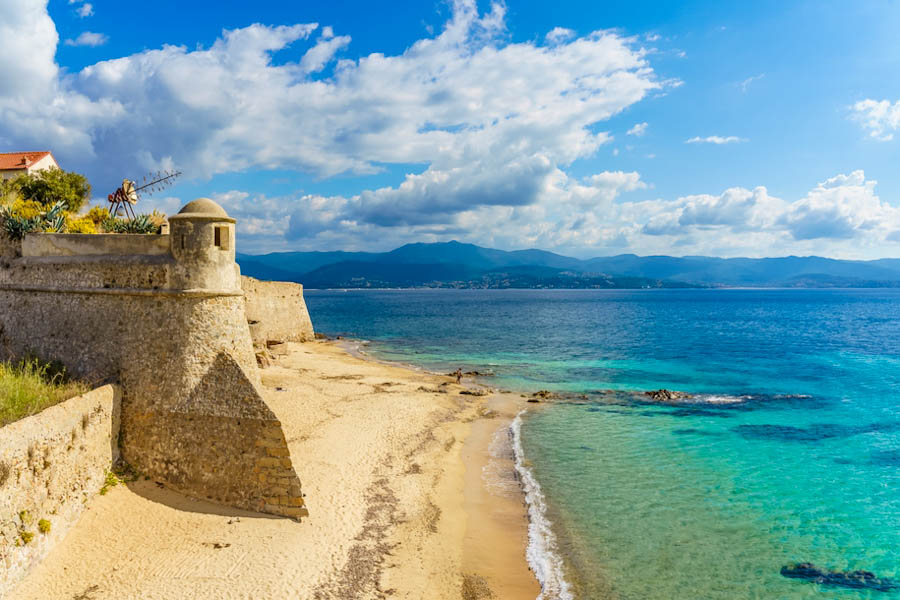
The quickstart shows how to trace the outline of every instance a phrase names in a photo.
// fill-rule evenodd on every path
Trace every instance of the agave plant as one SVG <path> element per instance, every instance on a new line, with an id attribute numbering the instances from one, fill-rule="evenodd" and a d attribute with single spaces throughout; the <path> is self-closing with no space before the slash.
<path id="1" fill-rule="evenodd" d="M 42 215 L 41 229 L 46 232 L 61 232 L 65 227 L 65 218 L 67 210 L 67 204 L 61 201 L 54 204 L 51 209 Z"/>
<path id="2" fill-rule="evenodd" d="M 26 233 L 35 232 L 61 232 L 65 226 L 66 204 L 62 202 L 57 202 L 47 211 L 32 217 L 28 217 L 16 214 L 8 207 L 0 208 L 0 217 L 3 223 L 3 230 L 9 238 L 18 240 L 23 238 Z"/>
<path id="3" fill-rule="evenodd" d="M 110 218 L 103 222 L 103 229 L 110 233 L 123 233 L 146 234 L 156 233 L 160 227 L 152 221 L 151 215 L 141 214 L 130 220 Z"/>
<path id="4" fill-rule="evenodd" d="M 32 232 L 38 230 L 40 225 L 40 218 L 27 218 L 10 214 L 8 210 L 4 208 L 2 213 L 3 229 L 4 233 L 10 238 L 16 240 L 22 239 L 26 233 Z"/>

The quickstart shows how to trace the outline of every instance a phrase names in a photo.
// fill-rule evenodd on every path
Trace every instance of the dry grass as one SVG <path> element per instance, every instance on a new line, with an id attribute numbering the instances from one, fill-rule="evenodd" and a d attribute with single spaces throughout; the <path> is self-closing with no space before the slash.
<path id="1" fill-rule="evenodd" d="M 88 386 L 81 382 L 67 380 L 64 371 L 52 365 L 32 359 L 23 361 L 17 364 L 0 363 L 0 427 L 37 413 L 51 406 L 88 391 Z"/>

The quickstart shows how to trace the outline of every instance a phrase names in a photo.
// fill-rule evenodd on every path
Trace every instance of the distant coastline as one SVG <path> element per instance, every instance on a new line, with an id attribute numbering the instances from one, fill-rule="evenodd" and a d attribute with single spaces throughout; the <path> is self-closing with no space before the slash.
<path id="1" fill-rule="evenodd" d="M 237 254 L 237 260 L 244 274 L 261 279 L 302 283 L 307 289 L 392 289 L 411 288 L 482 289 L 667 289 L 724 288 L 900 288 L 900 259 L 883 259 L 867 261 L 843 260 L 818 257 L 738 258 L 646 256 L 624 255 L 586 259 L 578 259 L 540 250 L 505 251 L 454 242 L 427 244 L 411 244 L 383 253 L 351 252 L 287 252 L 259 255 Z"/>

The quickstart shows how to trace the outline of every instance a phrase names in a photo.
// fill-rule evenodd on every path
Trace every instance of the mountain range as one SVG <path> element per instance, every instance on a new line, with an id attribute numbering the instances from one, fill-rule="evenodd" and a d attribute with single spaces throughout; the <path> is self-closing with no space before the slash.
<path id="1" fill-rule="evenodd" d="M 243 274 L 262 279 L 298 282 L 309 288 L 386 288 L 409 287 L 506 288 L 629 288 L 692 287 L 900 287 L 900 259 L 883 259 L 867 261 L 839 260 L 819 257 L 743 258 L 640 256 L 632 254 L 586 259 L 573 258 L 537 249 L 505 251 L 452 241 L 448 242 L 407 244 L 389 252 L 284 252 L 259 255 L 238 254 L 237 259 Z"/>

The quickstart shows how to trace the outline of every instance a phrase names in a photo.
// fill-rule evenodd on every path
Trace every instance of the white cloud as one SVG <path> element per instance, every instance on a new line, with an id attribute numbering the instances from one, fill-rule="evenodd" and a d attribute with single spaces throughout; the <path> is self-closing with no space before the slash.
<path id="1" fill-rule="evenodd" d="M 351 40 L 350 36 L 334 36 L 333 31 L 330 27 L 325 27 L 317 43 L 304 54 L 299 65 L 300 71 L 304 74 L 316 73 L 322 71 L 328 63 L 332 62 L 337 52 L 349 45 Z"/>
<path id="2" fill-rule="evenodd" d="M 545 38 L 546 42 L 553 45 L 562 43 L 572 39 L 576 36 L 576 32 L 570 29 L 560 27 L 556 27 L 546 34 Z"/>
<path id="3" fill-rule="evenodd" d="M 641 122 L 636 124 L 627 131 L 627 135 L 632 135 L 638 137 L 643 136 L 646 132 L 648 126 L 648 122 Z"/>
<path id="4" fill-rule="evenodd" d="M 103 45 L 107 43 L 109 38 L 106 34 L 87 31 L 80 33 L 75 39 L 69 39 L 65 40 L 65 45 L 70 46 L 84 46 L 95 47 Z"/>
<path id="5" fill-rule="evenodd" d="M 454 1 L 451 18 L 436 37 L 418 40 L 400 55 L 371 54 L 357 59 L 337 59 L 337 51 L 347 49 L 351 39 L 323 26 L 318 40 L 309 39 L 318 24 L 271 27 L 256 25 L 226 32 L 207 49 L 166 46 L 92 65 L 61 78 L 50 51 L 33 60 L 34 30 L 45 34 L 40 47 L 55 47 L 55 30 L 40 0 L 0 0 L 38 19 L 44 26 L 9 29 L 23 43 L 17 52 L 0 55 L 0 68 L 17 73 L 7 81 L 21 102 L 0 98 L 3 135 L 16 145 L 51 146 L 63 164 L 88 172 L 98 190 L 116 184 L 124 175 L 173 164 L 191 178 L 252 169 L 292 169 L 318 176 L 377 173 L 386 163 L 421 164 L 425 169 L 397 186 L 360 193 L 356 217 L 384 222 L 388 213 L 412 223 L 480 205 L 520 205 L 534 201 L 550 174 L 594 153 L 611 138 L 596 126 L 656 90 L 678 82 L 660 83 L 634 40 L 606 31 L 562 41 L 568 35 L 558 31 L 553 45 L 507 42 L 502 3 L 480 14 L 473 0 Z M 300 48 L 301 59 L 273 64 L 272 54 L 289 46 Z M 30 60 L 38 77 L 12 66 L 24 58 Z M 428 209 L 427 197 L 439 202 L 437 209 Z"/>
<path id="6" fill-rule="evenodd" d="M 727 189 L 723 193 L 648 200 L 650 186 L 635 172 L 606 171 L 579 178 L 568 172 L 573 162 L 594 156 L 611 138 L 601 124 L 656 91 L 679 82 L 659 82 L 637 41 L 606 30 L 579 37 L 555 37 L 555 43 L 509 43 L 501 4 L 479 14 L 473 0 L 456 0 L 450 19 L 436 36 L 417 41 L 401 54 L 346 58 L 352 40 L 318 24 L 269 27 L 256 25 L 226 32 L 208 48 L 165 46 L 91 65 L 78 72 L 62 75 L 53 58 L 59 39 L 43 0 L 0 0 L 0 38 L 5 42 L 0 64 L 0 137 L 14 147 L 50 147 L 66 167 L 87 172 L 98 191 L 152 168 L 174 166 L 193 178 L 246 170 L 287 169 L 325 178 L 339 174 L 372 174 L 391 164 L 419 165 L 399 183 L 344 196 L 300 193 L 276 197 L 238 188 L 215 197 L 239 220 L 242 250 L 363 248 L 383 249 L 410 241 L 458 239 L 509 248 L 536 246 L 584 255 L 615 252 L 720 254 L 725 256 L 820 252 L 826 239 L 830 253 L 850 256 L 900 251 L 898 209 L 879 199 L 861 171 L 829 179 L 793 203 L 771 196 L 764 187 Z M 274 62 L 271 55 L 290 46 L 300 59 Z M 731 143 L 741 138 L 710 136 L 689 143 Z M 172 212 L 179 200 L 148 201 Z"/>
<path id="7" fill-rule="evenodd" d="M 900 100 L 893 103 L 887 100 L 878 101 L 870 99 L 866 99 L 855 103 L 852 107 L 852 117 L 859 122 L 871 138 L 881 141 L 889 141 L 893 139 L 893 132 L 900 129 Z"/>
<path id="8" fill-rule="evenodd" d="M 651 42 L 655 42 L 661 39 L 661 35 L 654 33 L 649 33 L 644 36 L 646 41 Z"/>
<path id="9" fill-rule="evenodd" d="M 94 15 L 93 5 L 90 3 L 84 3 L 76 9 L 76 13 L 79 17 L 84 18 Z"/>
<path id="10" fill-rule="evenodd" d="M 788 254 L 822 254 L 823 243 L 828 242 L 829 255 L 850 258 L 873 258 L 900 251 L 900 209 L 881 200 L 875 193 L 876 181 L 866 180 L 864 171 L 859 170 L 846 175 L 838 175 L 819 184 L 799 200 L 790 202 L 771 196 L 764 186 L 753 189 L 731 188 L 719 195 L 700 195 L 683 197 L 671 202 L 658 201 L 638 203 L 648 216 L 640 233 L 662 239 L 661 243 L 643 242 L 650 247 L 683 247 L 691 253 L 705 253 L 726 256 L 774 256 Z"/>
<path id="11" fill-rule="evenodd" d="M 685 143 L 693 144 L 694 143 L 710 143 L 718 145 L 733 143 L 746 142 L 746 139 L 735 136 L 725 136 L 711 135 L 713 136 L 702 137 L 696 136 L 685 141 Z"/>
<path id="12" fill-rule="evenodd" d="M 888 231 L 900 226 L 900 209 L 881 201 L 875 193 L 876 181 L 866 180 L 863 170 L 857 170 L 848 175 L 838 175 L 819 184 L 803 199 L 793 204 L 781 219 L 793 237 L 798 240 L 828 238 L 838 239 L 859 237 L 870 232 L 887 235 Z"/>
<path id="13" fill-rule="evenodd" d="M 740 90 L 745 93 L 753 82 L 758 81 L 765 77 L 765 72 L 757 75 L 751 76 L 740 82 L 739 82 L 738 86 L 742 89 Z"/>

